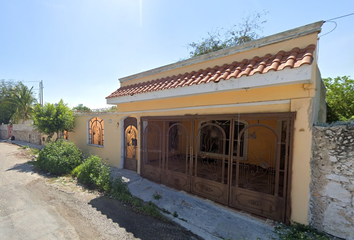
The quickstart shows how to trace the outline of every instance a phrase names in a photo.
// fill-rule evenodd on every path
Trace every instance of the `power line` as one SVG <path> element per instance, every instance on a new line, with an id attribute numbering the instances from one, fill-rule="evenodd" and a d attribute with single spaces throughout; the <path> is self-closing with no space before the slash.
<path id="1" fill-rule="evenodd" d="M 323 22 L 335 20 L 341 18 L 347 17 L 353 15 L 354 15 L 354 13 L 350 13 L 350 14 L 343 15 L 341 16 L 326 20 Z"/>
<path id="2" fill-rule="evenodd" d="M 334 28 L 330 31 L 319 36 L 319 38 L 320 38 L 334 31 L 337 27 L 337 23 L 334 21 L 333 21 L 328 20 L 324 22 L 331 22 L 335 24 Z"/>

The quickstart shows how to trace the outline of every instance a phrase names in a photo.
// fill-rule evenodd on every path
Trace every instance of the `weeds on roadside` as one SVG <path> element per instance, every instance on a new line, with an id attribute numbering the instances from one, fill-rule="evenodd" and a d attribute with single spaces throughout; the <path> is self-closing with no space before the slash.
<path id="1" fill-rule="evenodd" d="M 153 198 L 156 200 L 158 200 L 162 198 L 162 195 L 158 193 L 154 193 L 156 194 L 153 194 Z"/>
<path id="2" fill-rule="evenodd" d="M 161 219 L 163 219 L 163 217 L 158 208 L 155 204 L 150 201 L 147 203 L 142 200 L 139 198 L 132 195 L 129 190 L 127 184 L 122 181 L 118 176 L 112 183 L 112 186 L 110 194 L 111 198 L 118 200 L 130 206 L 135 211 L 148 215 Z"/>
<path id="3" fill-rule="evenodd" d="M 278 238 L 276 239 L 283 240 L 293 240 L 297 239 L 310 240 L 330 240 L 331 238 L 324 233 L 320 232 L 314 228 L 313 228 L 309 226 L 298 223 L 293 223 L 292 225 L 288 226 L 281 224 L 279 226 L 275 227 L 275 232 L 278 236 Z"/>

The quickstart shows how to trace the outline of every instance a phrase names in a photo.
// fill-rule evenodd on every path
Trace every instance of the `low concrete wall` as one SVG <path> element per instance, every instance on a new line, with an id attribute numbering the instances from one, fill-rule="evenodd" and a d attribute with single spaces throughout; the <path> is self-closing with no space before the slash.
<path id="1" fill-rule="evenodd" d="M 311 176 L 312 174 L 310 201 L 310 224 L 319 229 L 340 238 L 349 239 L 354 239 L 354 126 L 347 125 L 345 126 L 321 127 L 314 127 L 314 133 L 313 158 L 311 164 Z"/>

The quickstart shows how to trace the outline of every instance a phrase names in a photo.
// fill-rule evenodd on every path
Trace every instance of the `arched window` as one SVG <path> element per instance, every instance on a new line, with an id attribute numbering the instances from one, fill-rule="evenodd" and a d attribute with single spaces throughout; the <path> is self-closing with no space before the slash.
<path id="1" fill-rule="evenodd" d="M 89 144 L 100 145 L 104 145 L 104 120 L 98 117 L 95 117 L 89 120 L 89 133 L 88 142 Z"/>

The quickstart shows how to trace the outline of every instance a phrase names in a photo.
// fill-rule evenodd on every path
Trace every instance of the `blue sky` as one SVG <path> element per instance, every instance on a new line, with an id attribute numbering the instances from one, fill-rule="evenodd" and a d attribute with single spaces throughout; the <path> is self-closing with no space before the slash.
<path id="1" fill-rule="evenodd" d="M 274 1 L 252 0 L 248 1 L 228 0 L 181 0 L 175 1 L 161 0 L 12 0 L 0 0 L 0 79 L 21 80 L 38 90 L 38 81 L 44 80 L 44 102 L 56 103 L 62 98 L 71 108 L 81 103 L 91 108 L 107 107 L 105 97 L 119 87 L 119 78 L 175 62 L 188 57 L 190 50 L 186 46 L 193 41 L 197 41 L 206 36 L 207 32 L 222 28 L 228 28 L 242 21 L 249 13 L 266 11 L 269 13 L 262 19 L 267 20 L 261 35 L 265 36 L 284 31 L 321 20 L 327 20 L 354 12 L 354 0 L 329 1 L 325 0 Z M 334 31 L 320 38 L 319 43 L 319 66 L 323 77 L 333 77 L 347 75 L 354 77 L 354 15 L 335 20 L 337 27 Z M 332 22 L 326 22 L 323 27 L 320 36 L 332 30 L 336 24 Z"/>

